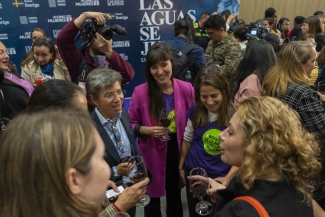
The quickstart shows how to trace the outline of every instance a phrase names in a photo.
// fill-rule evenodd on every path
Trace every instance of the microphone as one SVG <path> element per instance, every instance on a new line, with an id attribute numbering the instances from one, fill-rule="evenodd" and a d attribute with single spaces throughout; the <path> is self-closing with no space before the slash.
<path id="1" fill-rule="evenodd" d="M 111 30 L 118 34 L 123 35 L 125 35 L 127 32 L 125 28 L 117 24 L 114 24 L 109 26 Z"/>

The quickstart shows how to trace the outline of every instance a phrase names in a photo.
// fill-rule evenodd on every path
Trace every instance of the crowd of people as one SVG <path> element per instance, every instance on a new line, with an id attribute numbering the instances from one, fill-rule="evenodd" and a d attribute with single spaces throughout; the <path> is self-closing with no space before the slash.
<path id="1" fill-rule="evenodd" d="M 183 217 L 181 189 L 186 186 L 187 202 L 190 217 L 206 215 L 211 217 L 228 216 L 259 216 L 256 206 L 271 216 L 325 216 L 325 93 L 318 88 L 325 78 L 325 15 L 320 11 L 309 17 L 297 16 L 294 20 L 294 28 L 290 31 L 290 19 L 283 17 L 278 20 L 275 8 L 268 8 L 260 22 L 267 34 L 252 37 L 243 20 L 226 10 L 218 14 L 202 13 L 198 22 L 193 24 L 193 20 L 187 15 L 174 23 L 174 38 L 169 49 L 165 42 L 157 42 L 149 48 L 143 73 L 147 82 L 134 87 L 128 111 L 123 105 L 125 91 L 122 85 L 132 80 L 135 75 L 134 68 L 113 49 L 111 39 L 107 39 L 97 32 L 93 40 L 87 42 L 87 49 L 82 51 L 77 50 L 74 38 L 86 20 L 91 19 L 101 25 L 111 18 L 109 14 L 98 12 L 85 12 L 65 25 L 59 34 L 55 45 L 40 27 L 31 32 L 32 48 L 23 58 L 20 75 L 11 63 L 4 43 L 0 43 L 0 216 L 22 217 L 43 216 L 57 216 L 112 217 L 126 211 L 130 217 L 136 217 L 136 206 L 144 206 L 144 216 L 149 217 L 162 217 L 161 197 L 166 196 L 166 213 L 168 217 Z M 187 53 L 188 67 L 192 78 L 189 82 L 174 78 L 176 61 L 171 49 L 181 50 L 194 43 L 198 44 Z M 146 170 L 134 178 L 130 177 L 137 165 L 129 159 L 140 155 Z M 203 176 L 193 176 L 191 171 L 198 168 L 205 170 Z M 212 207 L 198 207 L 199 201 L 204 198 Z M 107 198 L 106 192 L 111 187 L 118 195 Z M 198 184 L 202 185 L 201 193 L 193 186 Z M 203 209 L 207 212 L 203 214 L 198 211 Z M 145 201 L 145 193 L 150 200 Z"/>

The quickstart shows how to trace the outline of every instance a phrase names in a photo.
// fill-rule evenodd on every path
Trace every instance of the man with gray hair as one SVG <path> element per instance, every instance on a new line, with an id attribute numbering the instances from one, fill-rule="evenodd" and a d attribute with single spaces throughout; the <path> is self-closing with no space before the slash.
<path id="1" fill-rule="evenodd" d="M 96 107 L 92 113 L 91 118 L 94 122 L 97 129 L 105 145 L 106 154 L 105 161 L 111 166 L 112 172 L 111 180 L 115 182 L 122 181 L 130 182 L 126 180 L 128 173 L 128 162 L 123 161 L 129 157 L 139 155 L 137 150 L 128 112 L 123 106 L 124 95 L 126 91 L 122 89 L 121 83 L 122 81 L 122 75 L 113 69 L 97 68 L 89 73 L 86 79 L 86 89 L 91 100 Z M 128 211 L 131 217 L 135 215 L 135 206 Z"/>

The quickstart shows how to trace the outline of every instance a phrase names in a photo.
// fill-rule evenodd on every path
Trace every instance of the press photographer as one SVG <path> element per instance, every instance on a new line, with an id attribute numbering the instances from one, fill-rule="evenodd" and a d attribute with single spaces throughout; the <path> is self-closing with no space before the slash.
<path id="1" fill-rule="evenodd" d="M 119 26 L 113 25 L 101 26 L 106 24 L 106 19 L 112 19 L 108 14 L 100 12 L 84 12 L 78 17 L 74 19 L 65 25 L 58 35 L 56 41 L 61 57 L 68 69 L 70 74 L 71 80 L 76 83 L 85 90 L 84 82 L 89 72 L 96 68 L 111 68 L 121 73 L 123 79 L 122 84 L 129 82 L 134 77 L 134 70 L 132 66 L 120 56 L 117 52 L 112 49 L 112 39 L 108 39 L 114 33 L 110 30 L 117 31 L 121 30 Z M 84 40 L 84 52 L 80 52 L 77 47 L 75 42 L 75 38 L 77 35 Z M 85 27 L 82 27 L 84 23 L 87 19 L 92 20 L 92 27 L 87 27 L 87 23 Z M 92 111 L 94 107 L 89 98 L 87 97 L 89 110 Z M 109 31 L 100 31 L 109 29 Z M 104 26 L 104 30 L 100 28 Z M 103 37 L 100 33 L 101 33 L 105 36 Z"/>

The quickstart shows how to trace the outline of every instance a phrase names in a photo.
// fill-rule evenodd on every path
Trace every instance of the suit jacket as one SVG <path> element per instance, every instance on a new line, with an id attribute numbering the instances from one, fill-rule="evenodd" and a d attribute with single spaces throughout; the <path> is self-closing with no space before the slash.
<path id="1" fill-rule="evenodd" d="M 147 188 L 147 194 L 151 197 L 160 197 L 164 195 L 165 191 L 166 162 L 167 148 L 167 142 L 151 136 L 138 137 L 138 148 L 148 168 L 152 175 L 152 183 Z M 187 121 L 186 112 L 194 101 L 194 90 L 191 84 L 177 79 L 173 79 L 174 95 L 174 106 L 176 118 L 177 138 L 179 154 L 181 151 L 181 145 Z M 155 126 L 154 122 L 150 119 L 149 108 L 148 87 L 147 82 L 136 87 L 131 98 L 129 112 L 133 129 L 138 124 L 145 126 Z M 178 187 L 182 188 L 184 185 L 181 180 Z"/>
<path id="2" fill-rule="evenodd" d="M 106 162 L 111 166 L 109 167 L 117 166 L 121 161 L 120 157 L 116 148 L 113 141 L 112 141 L 110 137 L 101 123 L 95 111 L 93 111 L 91 115 L 91 119 L 94 121 L 96 129 L 97 129 L 105 145 L 105 149 L 107 154 L 105 157 Z M 120 118 L 120 119 L 125 130 L 131 145 L 132 145 L 131 151 L 132 156 L 139 155 L 138 151 L 136 146 L 135 139 L 131 125 L 129 114 L 125 108 L 122 108 L 122 112 Z M 114 173 L 112 170 L 111 176 L 111 180 L 116 181 L 120 181 L 114 179 Z"/>
<path id="3" fill-rule="evenodd" d="M 6 118 L 12 119 L 17 115 L 22 112 L 27 108 L 27 105 L 29 100 L 29 96 L 25 89 L 19 85 L 5 78 L 4 78 L 1 84 L 0 88 L 3 92 L 5 103 L 5 107 L 7 112 L 8 117 Z"/>

